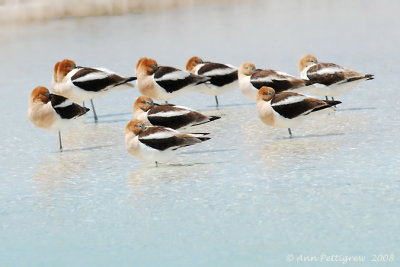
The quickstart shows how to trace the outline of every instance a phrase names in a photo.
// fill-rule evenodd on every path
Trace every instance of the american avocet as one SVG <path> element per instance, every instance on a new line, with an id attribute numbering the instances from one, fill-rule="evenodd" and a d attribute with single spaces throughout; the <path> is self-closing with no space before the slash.
<path id="1" fill-rule="evenodd" d="M 290 128 L 295 127 L 301 123 L 307 118 L 334 110 L 333 106 L 342 103 L 339 101 L 332 101 L 328 100 L 326 101 L 314 98 L 304 95 L 292 92 L 283 92 L 276 94 L 273 88 L 263 86 L 258 92 L 256 102 L 259 116 L 263 123 L 273 127 L 282 128 L 288 128 L 290 138 L 292 135 Z"/>
<path id="2" fill-rule="evenodd" d="M 303 91 L 306 87 L 312 86 L 308 80 L 300 79 L 286 73 L 269 69 L 256 69 L 254 64 L 249 62 L 245 62 L 240 66 L 238 74 L 240 88 L 245 97 L 252 101 L 256 101 L 257 94 L 259 89 L 263 86 L 267 86 L 272 88 L 278 93 L 284 91 L 292 91 L 299 92 Z"/>
<path id="3" fill-rule="evenodd" d="M 314 86 L 306 90 L 306 92 L 315 95 L 329 97 L 335 97 L 352 89 L 364 81 L 374 79 L 373 74 L 363 74 L 332 63 L 319 63 L 316 57 L 309 55 L 305 55 L 300 61 L 298 66 L 301 78 L 309 80 Z"/>
<path id="4" fill-rule="evenodd" d="M 201 93 L 215 96 L 216 106 L 219 105 L 217 96 L 219 95 L 238 88 L 239 87 L 238 80 L 238 68 L 229 64 L 216 63 L 212 62 L 204 61 L 200 58 L 195 56 L 189 59 L 186 65 L 186 70 L 187 70 L 195 74 L 205 76 L 210 78 L 209 82 L 204 83 L 203 89 Z"/>
<path id="5" fill-rule="evenodd" d="M 55 93 L 68 98 L 75 102 L 83 102 L 89 100 L 91 101 L 95 121 L 97 121 L 97 115 L 95 111 L 92 99 L 99 97 L 112 90 L 119 89 L 126 89 L 133 88 L 133 84 L 128 82 L 136 80 L 136 77 L 123 77 L 111 71 L 104 68 L 93 68 L 76 66 L 75 62 L 68 59 L 66 59 L 60 62 L 57 62 L 54 68 L 54 72 L 52 82 L 52 87 Z"/>
<path id="6" fill-rule="evenodd" d="M 31 122 L 37 127 L 52 131 L 58 131 L 59 135 L 59 147 L 61 152 L 62 150 L 61 134 L 60 130 L 69 126 L 74 121 L 80 118 L 90 110 L 79 105 L 62 96 L 51 94 L 47 88 L 38 85 L 32 92 L 30 96 L 28 115 Z"/>
<path id="7" fill-rule="evenodd" d="M 208 137 L 203 137 L 208 133 L 194 134 L 182 133 L 173 129 L 161 126 L 146 126 L 144 122 L 137 119 L 132 119 L 127 125 L 125 129 L 125 142 L 127 151 L 132 155 L 144 161 L 155 162 L 157 167 L 158 162 L 164 162 L 168 161 L 175 156 L 179 148 L 196 144 L 211 139 Z"/>
<path id="8" fill-rule="evenodd" d="M 210 78 L 194 74 L 187 71 L 167 66 L 159 66 L 154 59 L 146 58 L 141 58 L 136 65 L 136 71 L 138 88 L 142 95 L 148 96 L 154 99 L 167 101 L 173 98 L 186 93 L 194 92 L 201 93 L 201 87 L 195 86 L 207 82 Z"/>
<path id="9" fill-rule="evenodd" d="M 221 118 L 216 116 L 208 116 L 203 114 L 199 112 L 186 107 L 178 106 L 171 104 L 160 104 L 154 103 L 150 97 L 144 96 L 140 96 L 135 102 L 133 108 L 133 113 L 135 118 L 146 122 L 146 125 L 154 125 L 168 127 L 173 129 L 177 129 L 206 123 Z"/>

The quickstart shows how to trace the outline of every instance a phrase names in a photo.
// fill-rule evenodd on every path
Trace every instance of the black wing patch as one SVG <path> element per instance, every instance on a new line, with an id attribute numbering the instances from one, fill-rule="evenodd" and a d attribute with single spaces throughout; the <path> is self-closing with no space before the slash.
<path id="1" fill-rule="evenodd" d="M 189 146 L 209 139 L 208 137 L 197 138 L 189 135 L 180 133 L 181 134 L 174 135 L 170 137 L 161 139 L 157 138 L 152 139 L 142 138 L 157 132 L 161 131 L 165 131 L 165 128 L 160 126 L 154 126 L 146 128 L 146 130 L 139 134 L 138 139 L 140 142 L 150 147 L 161 151 L 172 148 L 173 151 L 181 147 Z"/>
<path id="2" fill-rule="evenodd" d="M 182 71 L 172 67 L 161 66 L 154 74 L 154 78 L 157 84 L 163 88 L 166 92 L 171 93 L 176 91 L 182 88 L 192 84 L 197 84 L 195 85 L 202 83 L 207 82 L 210 78 L 197 75 L 191 73 L 186 77 L 182 79 L 170 80 L 171 79 L 162 80 L 158 80 L 156 79 L 161 79 L 164 75 L 177 71 Z"/>
<path id="3" fill-rule="evenodd" d="M 284 105 L 272 106 L 272 107 L 277 113 L 286 118 L 291 119 L 296 117 L 310 110 L 308 105 L 302 101 L 303 102 L 291 103 L 293 104 Z"/>
<path id="4" fill-rule="evenodd" d="M 171 137 L 159 139 L 160 138 L 153 138 L 155 139 L 148 138 L 144 138 L 144 137 L 161 132 L 169 132 L 164 127 L 158 126 L 151 126 L 153 127 L 148 127 L 146 130 L 139 134 L 138 139 L 140 142 L 152 148 L 162 151 L 172 147 L 175 148 L 181 146 L 180 141 L 175 135 L 171 136 Z"/>
<path id="5" fill-rule="evenodd" d="M 314 83 L 324 84 L 324 85 L 328 86 L 344 80 L 346 79 L 345 74 L 344 72 L 326 73 L 320 74 L 322 73 L 318 73 L 319 70 L 326 68 L 333 68 L 342 69 L 344 68 L 340 66 L 332 63 L 320 63 L 310 67 L 310 68 L 307 72 L 307 77 Z"/>
<path id="6" fill-rule="evenodd" d="M 222 87 L 223 86 L 229 84 L 238 80 L 238 73 L 236 69 L 235 71 L 229 74 L 225 75 L 208 76 L 211 78 L 210 83 L 216 86 Z"/>
<path id="7" fill-rule="evenodd" d="M 283 91 L 300 87 L 307 85 L 305 81 L 301 79 L 296 79 L 292 78 L 291 80 L 285 79 L 272 79 L 269 81 L 263 81 L 259 79 L 265 78 L 269 76 L 276 76 L 284 78 L 286 77 L 281 75 L 280 74 L 273 70 L 256 70 L 252 75 L 250 81 L 253 86 L 258 89 L 259 89 L 264 86 L 266 86 L 270 87 L 274 89 L 276 93 L 279 93 Z"/>
<path id="8" fill-rule="evenodd" d="M 82 68 L 74 74 L 71 78 L 73 84 L 78 87 L 86 91 L 98 92 L 110 87 L 116 86 L 132 81 L 136 79 L 136 77 L 127 77 L 129 78 L 122 77 L 116 74 L 108 74 L 100 70 L 95 69 L 91 68 Z M 105 75 L 107 76 L 97 79 L 92 79 L 84 81 L 76 81 L 76 80 L 90 74 L 99 74 L 100 77 Z"/>
<path id="9" fill-rule="evenodd" d="M 238 71 L 226 65 L 219 63 L 206 63 L 204 66 L 199 69 L 198 73 L 199 75 L 203 75 L 208 72 L 217 69 L 232 69 L 232 72 L 227 74 L 221 75 L 206 75 L 206 76 L 211 78 L 209 82 L 214 85 L 220 87 L 231 83 L 237 80 L 238 80 Z"/>
<path id="10" fill-rule="evenodd" d="M 259 89 L 264 86 L 267 86 L 273 88 L 277 94 L 278 93 L 289 89 L 295 88 L 291 82 L 287 80 L 274 80 L 270 81 L 251 81 L 252 85 L 256 88 Z"/>
<path id="11" fill-rule="evenodd" d="M 230 69 L 232 68 L 228 66 L 220 63 L 205 63 L 205 65 L 201 67 L 198 71 L 199 76 L 200 75 L 204 75 L 204 73 L 215 70 L 216 69 Z"/>
<path id="12" fill-rule="evenodd" d="M 178 129 L 187 125 L 190 123 L 184 116 L 167 117 L 157 116 L 151 116 L 153 117 L 148 117 L 149 120 L 152 125 L 158 125 L 171 128 L 174 129 Z"/>
<path id="13" fill-rule="evenodd" d="M 81 106 L 77 104 L 72 102 L 68 99 L 62 96 L 57 95 L 53 94 L 50 94 L 50 99 L 52 106 L 53 107 L 57 114 L 59 114 L 62 119 L 70 119 L 81 116 L 88 112 L 90 109 Z"/>
<path id="14" fill-rule="evenodd" d="M 157 79 L 161 78 L 165 75 L 169 73 L 175 72 L 176 71 L 180 71 L 179 69 L 167 66 L 160 66 L 156 72 L 154 74 L 154 78 Z"/>
<path id="15" fill-rule="evenodd" d="M 177 148 L 183 146 L 187 146 L 184 144 L 180 144 L 176 136 L 173 136 L 171 137 L 160 140 L 161 139 L 143 139 L 139 138 L 139 141 L 146 145 L 150 147 L 161 151 L 171 148 Z"/>
<path id="16" fill-rule="evenodd" d="M 289 92 L 281 92 L 283 93 L 276 94 L 274 98 L 272 99 L 271 104 L 272 107 L 277 113 L 286 118 L 291 119 L 303 114 L 311 113 L 311 112 L 319 110 L 330 107 L 331 105 L 326 103 L 326 102 L 318 99 L 312 98 L 305 98 L 301 101 L 286 104 L 278 105 L 274 105 L 290 97 L 302 96 L 300 94 Z"/>

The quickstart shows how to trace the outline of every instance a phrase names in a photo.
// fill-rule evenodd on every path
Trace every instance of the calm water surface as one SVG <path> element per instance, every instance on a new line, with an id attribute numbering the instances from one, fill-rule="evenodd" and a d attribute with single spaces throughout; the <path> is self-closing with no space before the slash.
<path id="1" fill-rule="evenodd" d="M 285 1 L 250 2 L 228 6 L 215 6 L 181 9 L 157 13 L 51 21 L 23 26 L 3 25 L 0 31 L 1 152 L 0 199 L 0 266 L 326 266 L 343 266 L 342 262 L 320 262 L 320 255 L 364 256 L 364 263 L 349 262 L 348 266 L 380 266 L 385 264 L 371 261 L 373 254 L 395 256 L 391 266 L 400 266 L 400 170 L 399 64 L 399 1 Z M 136 61 L 143 56 L 155 58 L 161 64 L 183 67 L 191 56 L 238 65 L 245 61 L 253 61 L 257 67 L 278 69 L 297 75 L 297 61 L 306 53 L 312 53 L 322 61 L 335 62 L 376 76 L 375 80 L 367 82 L 340 98 L 343 102 L 334 114 L 308 122 L 293 130 L 294 138 L 289 139 L 286 130 L 269 128 L 258 119 L 255 105 L 247 101 L 237 90 L 220 97 L 221 108 L 215 109 L 213 96 L 189 95 L 174 99 L 174 103 L 191 107 L 208 114 L 222 116 L 220 120 L 192 129 L 210 132 L 211 140 L 183 150 L 172 162 L 155 167 L 142 164 L 125 151 L 123 128 L 130 119 L 133 102 L 139 96 L 138 89 L 114 92 L 95 101 L 100 122 L 94 125 L 91 113 L 85 123 L 63 131 L 64 152 L 59 154 L 57 136 L 35 127 L 27 120 L 28 95 L 36 85 L 50 86 L 53 65 L 60 60 L 68 57 L 85 66 L 104 66 L 125 75 L 133 74 Z M 305 256 L 318 258 L 310 262 L 300 261 Z"/>

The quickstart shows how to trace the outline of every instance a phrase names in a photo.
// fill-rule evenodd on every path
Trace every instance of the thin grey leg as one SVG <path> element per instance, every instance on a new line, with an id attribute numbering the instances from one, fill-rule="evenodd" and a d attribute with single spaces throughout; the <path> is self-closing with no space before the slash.
<path id="1" fill-rule="evenodd" d="M 328 97 L 326 95 L 326 101 L 328 101 Z"/>
<path id="2" fill-rule="evenodd" d="M 63 149 L 62 145 L 61 136 L 61 135 L 60 131 L 58 131 L 59 137 L 59 147 L 61 153 Z"/>
<path id="3" fill-rule="evenodd" d="M 216 95 L 215 97 L 216 105 L 218 108 L 219 104 L 218 99 Z"/>
<path id="4" fill-rule="evenodd" d="M 95 110 L 93 100 L 92 99 L 90 100 L 92 109 L 94 115 L 94 119 L 96 123 L 98 122 L 98 118 Z"/>
<path id="5" fill-rule="evenodd" d="M 292 137 L 292 133 L 290 128 L 288 128 L 288 130 L 290 138 Z"/>

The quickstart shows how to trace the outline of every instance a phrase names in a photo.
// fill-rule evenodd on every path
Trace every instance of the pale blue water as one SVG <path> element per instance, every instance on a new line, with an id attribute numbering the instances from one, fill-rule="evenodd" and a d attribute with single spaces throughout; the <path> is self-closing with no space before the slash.
<path id="1" fill-rule="evenodd" d="M 0 29 L 1 146 L 0 205 L 0 266 L 343 266 L 342 261 L 330 262 L 322 255 L 363 256 L 366 262 L 348 262 L 347 266 L 400 266 L 400 215 L 399 74 L 399 1 L 290 1 L 286 0 L 181 9 L 157 13 L 52 21 L 19 27 L 8 25 Z M 137 60 L 143 56 L 155 58 L 161 64 L 183 67 L 191 56 L 238 65 L 245 61 L 251 61 L 261 68 L 273 68 L 297 75 L 297 61 L 306 53 L 312 53 L 322 61 L 334 62 L 376 76 L 375 80 L 367 82 L 339 98 L 343 103 L 330 117 L 310 121 L 293 130 L 294 138 L 289 140 L 286 130 L 268 128 L 258 118 L 255 105 L 247 101 L 238 90 L 220 97 L 221 109 L 215 110 L 213 96 L 187 95 L 171 101 L 223 118 L 192 130 L 210 132 L 211 140 L 184 150 L 173 162 L 156 167 L 142 164 L 125 151 L 123 133 L 126 123 L 130 120 L 133 102 L 139 95 L 137 90 L 115 92 L 95 101 L 100 122 L 94 125 L 90 114 L 86 123 L 63 132 L 64 152 L 59 154 L 57 136 L 34 127 L 26 117 L 29 94 L 37 84 L 49 87 L 54 63 L 64 58 L 74 59 L 79 65 L 107 67 L 124 75 L 132 74 Z M 380 256 L 389 263 L 373 262 L 374 255 Z M 313 262 L 302 261 L 307 255 Z"/>

